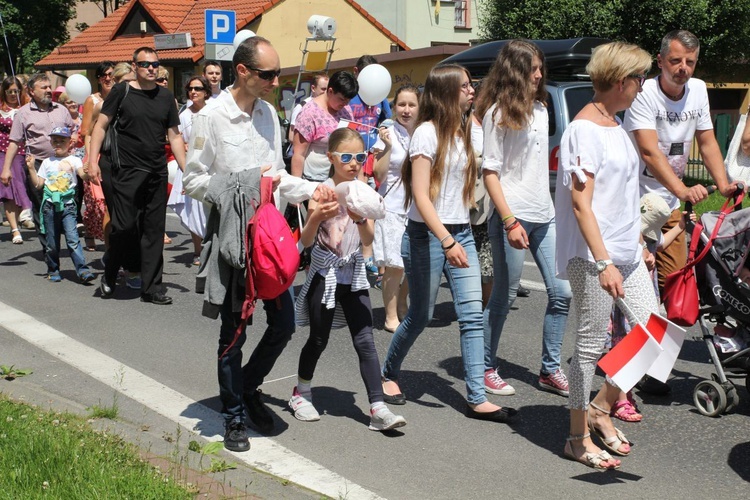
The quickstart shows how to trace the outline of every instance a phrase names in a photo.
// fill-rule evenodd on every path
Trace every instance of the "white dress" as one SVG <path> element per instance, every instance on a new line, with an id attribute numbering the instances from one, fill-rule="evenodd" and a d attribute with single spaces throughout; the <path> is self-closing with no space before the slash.
<path id="1" fill-rule="evenodd" d="M 177 168 L 172 185 L 172 189 L 166 205 L 171 208 L 179 217 L 182 225 L 192 233 L 196 234 L 202 237 L 205 237 L 206 217 L 203 203 L 200 201 L 185 195 L 183 192 L 183 172 Z M 192 125 L 193 113 L 190 108 L 186 108 L 180 115 L 180 130 L 186 143 L 189 142 Z"/>

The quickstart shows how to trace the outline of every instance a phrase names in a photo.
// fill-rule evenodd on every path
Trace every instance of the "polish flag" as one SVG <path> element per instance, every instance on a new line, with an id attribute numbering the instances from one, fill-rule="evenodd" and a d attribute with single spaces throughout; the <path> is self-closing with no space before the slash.
<path id="1" fill-rule="evenodd" d="M 647 374 L 652 377 L 665 383 L 676 361 L 685 337 L 686 331 L 682 328 L 668 320 L 662 317 L 652 313 L 646 326 L 647 330 L 660 345 L 663 350 L 652 366 L 648 369 Z"/>
<path id="2" fill-rule="evenodd" d="M 356 130 L 358 125 L 358 123 L 353 121 L 344 119 L 340 119 L 339 124 L 338 122 L 337 128 L 348 128 Z"/>
<path id="3" fill-rule="evenodd" d="M 598 365 L 615 383 L 620 389 L 626 392 L 632 389 L 635 385 L 647 372 L 663 351 L 659 344 L 641 324 L 636 324 L 628 334 L 606 355 L 599 360 Z"/>

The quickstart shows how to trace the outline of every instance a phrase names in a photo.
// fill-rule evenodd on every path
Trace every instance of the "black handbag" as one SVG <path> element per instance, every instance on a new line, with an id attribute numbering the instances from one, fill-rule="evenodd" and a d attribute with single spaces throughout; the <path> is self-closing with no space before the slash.
<path id="1" fill-rule="evenodd" d="M 118 106 L 116 115 L 108 127 L 102 144 L 101 151 L 104 154 L 109 157 L 113 169 L 119 169 L 120 165 L 119 153 L 117 141 L 118 132 L 117 127 L 119 121 L 120 111 L 123 102 L 127 96 L 130 86 L 128 82 L 125 82 L 125 93 Z"/>

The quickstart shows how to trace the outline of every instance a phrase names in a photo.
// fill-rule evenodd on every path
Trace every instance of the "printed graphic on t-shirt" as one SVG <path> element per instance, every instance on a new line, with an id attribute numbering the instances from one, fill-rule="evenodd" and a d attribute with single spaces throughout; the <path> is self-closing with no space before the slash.
<path id="1" fill-rule="evenodd" d="M 686 170 L 688 159 L 688 154 L 690 147 L 690 142 L 682 143 L 664 143 L 659 141 L 658 145 L 660 150 L 664 153 L 670 166 L 677 177 L 681 179 L 683 178 Z M 650 172 L 647 167 L 643 167 L 643 175 L 650 178 L 654 178 Z"/>
<path id="2" fill-rule="evenodd" d="M 45 183 L 51 191 L 60 192 L 65 192 L 70 189 L 74 179 L 75 173 L 73 165 L 68 160 L 61 160 L 56 171 L 49 171 Z"/>

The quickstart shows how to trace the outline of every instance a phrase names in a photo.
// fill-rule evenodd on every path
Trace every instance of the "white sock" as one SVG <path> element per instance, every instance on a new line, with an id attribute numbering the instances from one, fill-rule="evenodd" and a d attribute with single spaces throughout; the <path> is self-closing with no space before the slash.
<path id="1" fill-rule="evenodd" d="M 383 408 L 387 408 L 386 404 L 384 402 L 380 401 L 381 402 L 376 402 L 371 404 L 371 415 L 375 414 L 379 409 Z"/>
<path id="2" fill-rule="evenodd" d="M 307 394 L 305 395 L 310 395 L 311 393 L 311 380 L 303 381 L 304 380 L 298 378 L 297 389 L 298 392 L 302 395 Z"/>

